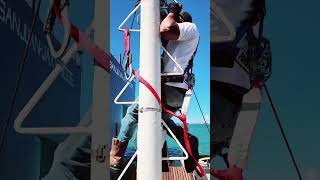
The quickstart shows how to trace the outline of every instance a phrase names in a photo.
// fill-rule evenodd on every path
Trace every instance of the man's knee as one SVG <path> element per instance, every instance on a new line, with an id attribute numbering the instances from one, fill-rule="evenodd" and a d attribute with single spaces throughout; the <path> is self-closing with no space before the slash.
<path id="1" fill-rule="evenodd" d="M 123 119 L 123 120 L 128 121 L 137 121 L 138 119 L 138 108 L 139 108 L 138 104 L 134 104 L 130 106 L 129 106 L 126 112 L 126 114 L 124 118 Z"/>

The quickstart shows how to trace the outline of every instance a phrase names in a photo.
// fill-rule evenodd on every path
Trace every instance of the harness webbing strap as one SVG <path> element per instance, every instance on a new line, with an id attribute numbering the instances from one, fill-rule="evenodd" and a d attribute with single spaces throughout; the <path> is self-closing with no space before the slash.
<path id="1" fill-rule="evenodd" d="M 124 31 L 125 45 L 125 54 L 128 58 L 130 54 L 130 33 L 128 29 L 125 29 Z"/>
<path id="2" fill-rule="evenodd" d="M 192 152 L 188 134 L 188 130 L 187 119 L 186 114 L 177 115 L 177 114 L 165 108 L 162 103 L 161 98 L 154 88 L 138 73 L 132 68 L 131 70 L 133 75 L 149 90 L 156 99 L 162 109 L 162 111 L 175 117 L 182 121 L 184 129 L 184 140 L 186 148 L 186 149 L 189 154 L 193 159 L 197 165 L 197 167 L 195 170 L 200 177 L 204 176 L 205 174 L 203 169 L 196 159 L 194 157 Z M 130 40 L 130 35 L 127 30 L 123 32 L 126 34 L 125 35 L 124 42 L 126 50 L 125 48 L 126 53 L 127 52 L 130 52 L 130 49 L 126 49 L 131 47 L 128 45 Z"/>
<path id="3" fill-rule="evenodd" d="M 98 65 L 105 69 L 108 72 L 110 72 L 110 62 L 109 55 L 102 49 L 93 42 L 92 39 L 88 37 L 85 33 L 80 31 L 75 25 L 71 24 L 71 28 L 70 35 L 77 43 L 79 46 L 80 47 L 84 49 L 90 54 L 94 57 L 94 59 Z M 61 24 L 63 21 L 59 7 L 57 7 L 57 3 L 56 0 L 54 0 L 53 6 L 55 13 L 55 14 L 58 19 Z"/>

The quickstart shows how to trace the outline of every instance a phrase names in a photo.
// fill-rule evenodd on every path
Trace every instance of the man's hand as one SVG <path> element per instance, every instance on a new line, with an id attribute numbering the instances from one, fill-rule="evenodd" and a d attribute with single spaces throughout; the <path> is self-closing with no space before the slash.
<path id="1" fill-rule="evenodd" d="M 172 13 L 176 16 L 178 16 L 182 9 L 182 5 L 181 5 L 177 3 L 173 2 L 174 3 L 170 3 L 167 8 L 168 12 L 168 13 Z"/>
<path id="2" fill-rule="evenodd" d="M 243 173 L 242 175 L 243 170 L 242 169 L 237 167 L 238 166 L 233 166 L 224 170 L 213 170 L 209 173 L 212 175 L 217 178 L 221 180 L 243 180 Z"/>

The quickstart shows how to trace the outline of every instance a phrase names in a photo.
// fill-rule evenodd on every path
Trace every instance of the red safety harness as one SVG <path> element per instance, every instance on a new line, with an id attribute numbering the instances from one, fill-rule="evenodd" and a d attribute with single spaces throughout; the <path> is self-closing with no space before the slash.
<path id="1" fill-rule="evenodd" d="M 165 108 L 158 93 L 156 91 L 144 78 L 131 67 L 131 71 L 134 76 L 151 92 L 156 99 L 162 109 L 162 111 L 175 117 L 179 119 L 183 123 L 184 135 L 184 140 L 186 148 L 186 149 L 189 154 L 194 160 L 197 165 L 198 169 L 197 167 L 195 170 L 200 177 L 204 176 L 205 174 L 203 169 L 196 159 L 193 157 L 189 140 L 188 134 L 188 130 L 187 119 L 186 114 L 177 115 L 177 114 Z M 130 33 L 128 29 L 127 28 L 124 32 L 124 37 L 125 53 L 127 58 L 129 58 L 130 54 Z M 131 63 L 127 63 L 125 68 L 132 66 Z M 190 87 L 189 85 L 189 89 L 192 89 L 191 85 Z"/>

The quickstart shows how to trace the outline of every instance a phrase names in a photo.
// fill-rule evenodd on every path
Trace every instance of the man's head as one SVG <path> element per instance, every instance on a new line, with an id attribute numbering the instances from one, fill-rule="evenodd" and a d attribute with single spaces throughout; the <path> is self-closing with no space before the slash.
<path id="1" fill-rule="evenodd" d="M 180 21 L 183 22 L 192 22 L 192 17 L 189 13 L 185 11 L 186 12 L 181 12 L 179 16 L 180 17 Z"/>

